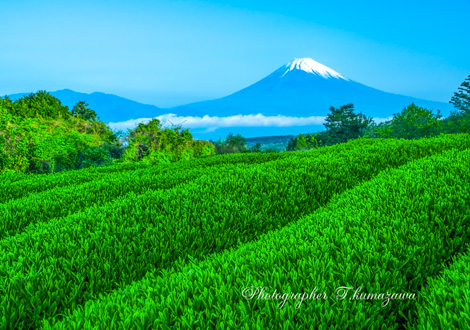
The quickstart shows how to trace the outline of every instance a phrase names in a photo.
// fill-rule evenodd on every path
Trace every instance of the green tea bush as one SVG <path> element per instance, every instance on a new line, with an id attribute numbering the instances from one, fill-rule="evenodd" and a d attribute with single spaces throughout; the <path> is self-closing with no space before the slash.
<path id="1" fill-rule="evenodd" d="M 421 291 L 418 303 L 418 314 L 417 323 L 410 328 L 414 329 L 464 329 L 470 326 L 470 256 L 468 253 L 468 244 L 466 248 L 467 253 L 457 256 L 450 267 L 446 268 L 442 274 L 429 280 L 426 287 Z"/>
<path id="2" fill-rule="evenodd" d="M 416 317 L 416 300 L 399 298 L 392 293 L 418 294 L 427 278 L 440 274 L 450 256 L 463 251 L 464 243 L 470 239 L 470 151 L 453 151 L 412 162 L 397 169 L 387 169 L 373 179 L 334 197 L 329 204 L 306 217 L 278 231 L 269 232 L 258 240 L 200 261 L 192 257 L 188 265 L 180 264 L 160 272 L 150 272 L 142 279 L 65 314 L 43 321 L 43 329 L 166 329 L 170 328 L 187 329 L 298 329 L 302 328 L 335 329 L 389 329 L 402 327 Z M 285 300 L 259 299 L 259 293 L 251 294 L 246 287 L 266 287 L 269 292 L 310 294 L 316 286 L 319 292 L 325 292 L 326 299 L 312 299 L 301 301 L 300 296 Z M 455 323 L 438 323 L 440 307 L 434 307 L 429 323 L 431 327 L 445 324 L 467 326 L 455 318 L 447 319 Z M 377 294 L 374 299 L 355 297 L 353 291 L 360 287 L 367 293 Z M 437 304 L 443 304 L 447 299 L 442 292 L 435 298 Z M 354 288 L 344 294 L 335 290 L 341 286 Z M 461 316 L 469 308 L 465 303 L 459 310 Z M 459 289 L 452 287 L 447 291 L 455 293 L 457 298 Z M 466 275 L 462 278 L 453 277 L 460 283 L 465 283 Z M 466 258 L 462 266 L 467 271 Z"/>
<path id="3" fill-rule="evenodd" d="M 278 229 L 323 206 L 334 196 L 372 178 L 383 170 L 403 165 L 409 161 L 456 147 L 463 148 L 469 143 L 468 136 L 460 135 L 419 141 L 395 140 L 357 141 L 329 148 L 322 148 L 309 152 L 302 152 L 259 164 L 253 164 L 254 160 L 271 159 L 272 155 L 251 156 L 249 163 L 225 164 L 189 182 L 179 183 L 171 188 L 150 190 L 138 195 L 132 191 L 103 205 L 83 206 L 81 211 L 45 222 L 31 223 L 23 232 L 11 237 L 0 240 L 0 310 L 5 317 L 2 321 L 4 326 L 18 329 L 36 327 L 41 320 L 57 317 L 105 294 L 143 278 L 147 272 L 160 271 L 186 262 L 192 258 L 203 258 L 257 239 L 268 231 Z M 194 165 L 188 161 L 172 164 L 174 168 Z M 215 158 L 208 163 L 213 164 L 220 161 Z M 179 177 L 176 172 L 175 184 Z"/>
<path id="4" fill-rule="evenodd" d="M 4 203 L 14 199 L 20 198 L 58 187 L 78 185 L 94 180 L 98 180 L 110 173 L 119 173 L 127 171 L 133 171 L 142 168 L 147 168 L 149 164 L 121 164 L 109 167 L 101 168 L 89 168 L 81 170 L 70 171 L 44 175 L 25 174 L 19 175 L 13 180 L 0 181 L 0 203 Z M 8 177 L 12 178 L 16 175 L 11 174 L 3 176 L 3 173 L 0 177 Z"/>
<path id="5" fill-rule="evenodd" d="M 70 185 L 63 187 L 57 187 L 37 194 L 33 194 L 20 199 L 15 199 L 0 205 L 0 239 L 20 233 L 30 224 L 45 222 L 53 218 L 64 217 L 92 206 L 105 204 L 131 192 L 137 195 L 151 190 L 168 189 L 176 185 L 180 185 L 201 175 L 211 173 L 213 169 L 205 167 L 196 167 L 191 169 L 175 168 L 164 168 L 153 167 L 143 170 L 129 171 L 110 174 L 82 184 Z"/>
<path id="6" fill-rule="evenodd" d="M 95 167 L 79 170 L 43 175 L 22 174 L 16 175 L 11 172 L 0 174 L 0 179 L 5 178 L 5 180 L 0 180 L 0 203 L 4 203 L 13 199 L 17 199 L 59 187 L 74 186 L 95 180 L 100 180 L 104 178 L 109 178 L 108 174 L 118 175 L 122 172 L 131 171 L 138 171 L 135 175 L 146 175 L 139 169 L 145 169 L 155 167 L 147 163 L 136 162 L 134 163 L 122 163 L 107 167 Z M 241 154 L 202 158 L 187 160 L 182 160 L 174 164 L 159 164 L 157 171 L 168 171 L 172 169 L 180 169 L 215 166 L 221 164 L 254 164 L 272 161 L 290 155 L 286 153 L 282 154 L 251 154 L 247 155 Z M 83 191 L 84 195 L 87 192 Z"/>

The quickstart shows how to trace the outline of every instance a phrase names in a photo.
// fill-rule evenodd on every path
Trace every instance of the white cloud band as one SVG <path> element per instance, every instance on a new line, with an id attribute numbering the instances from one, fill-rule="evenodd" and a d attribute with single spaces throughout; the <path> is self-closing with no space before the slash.
<path id="1" fill-rule="evenodd" d="M 225 117 L 209 116 L 198 117 L 188 116 L 179 116 L 170 113 L 154 117 L 161 121 L 166 126 L 177 125 L 181 125 L 185 128 L 207 128 L 210 132 L 222 127 L 288 127 L 299 126 L 322 125 L 326 117 L 324 116 L 296 117 L 284 116 L 280 115 L 276 116 L 265 116 L 261 114 L 251 115 L 238 115 Z M 147 123 L 153 118 L 141 118 L 108 124 L 113 129 L 124 130 L 128 128 L 132 129 L 140 123 Z M 373 118 L 377 123 L 392 119 L 391 118 Z"/>

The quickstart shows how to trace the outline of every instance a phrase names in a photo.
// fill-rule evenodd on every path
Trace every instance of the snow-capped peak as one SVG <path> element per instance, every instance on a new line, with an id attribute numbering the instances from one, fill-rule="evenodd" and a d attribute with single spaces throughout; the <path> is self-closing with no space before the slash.
<path id="1" fill-rule="evenodd" d="M 286 75 L 289 72 L 295 70 L 300 70 L 317 75 L 319 75 L 326 79 L 333 78 L 337 79 L 350 80 L 337 72 L 326 66 L 310 58 L 297 58 L 290 62 L 285 65 L 286 70 L 282 76 Z"/>

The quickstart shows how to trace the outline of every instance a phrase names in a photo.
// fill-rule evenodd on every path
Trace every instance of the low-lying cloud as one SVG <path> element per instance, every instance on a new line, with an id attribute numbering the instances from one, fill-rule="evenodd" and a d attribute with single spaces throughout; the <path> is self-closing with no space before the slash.
<path id="1" fill-rule="evenodd" d="M 196 117 L 192 116 L 179 116 L 170 113 L 154 117 L 160 120 L 164 126 L 181 125 L 185 128 L 206 128 L 206 131 L 210 132 L 222 127 L 288 127 L 299 126 L 322 125 L 327 117 L 323 116 L 297 117 L 284 116 L 280 115 L 276 116 L 265 116 L 261 114 L 251 115 L 238 115 L 225 117 L 211 116 Z M 122 130 L 135 128 L 140 123 L 147 123 L 153 118 L 141 118 L 108 124 L 113 129 Z M 373 118 L 376 123 L 390 120 L 391 118 Z"/>

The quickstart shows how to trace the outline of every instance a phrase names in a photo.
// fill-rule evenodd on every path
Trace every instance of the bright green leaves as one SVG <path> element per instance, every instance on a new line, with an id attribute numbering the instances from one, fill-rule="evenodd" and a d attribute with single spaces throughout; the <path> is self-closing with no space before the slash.
<path id="1" fill-rule="evenodd" d="M 368 291 L 399 290 L 415 293 L 428 277 L 440 272 L 449 255 L 457 252 L 466 238 L 468 195 L 468 153 L 438 155 L 429 160 L 415 161 L 454 148 L 466 149 L 470 144 L 469 136 L 457 135 L 417 141 L 395 140 L 357 140 L 341 145 L 290 154 L 239 154 L 140 168 L 86 170 L 21 180 L 10 185 L 26 188 L 24 194 L 8 188 L 3 195 L 17 198 L 0 205 L 6 214 L 18 215 L 17 227 L 13 216 L 3 223 L 13 236 L 0 240 L 0 307 L 9 317 L 2 326 L 22 328 L 37 327 L 46 319 L 53 324 L 82 327 L 147 328 L 152 326 L 254 328 L 271 328 L 283 323 L 287 329 L 297 324 L 338 327 L 379 327 L 405 321 L 416 314 L 412 302 L 392 302 L 383 310 L 373 303 L 326 300 L 304 302 L 298 311 L 291 300 L 280 310 L 273 301 L 243 300 L 241 292 L 245 286 L 266 286 L 273 289 L 301 292 L 317 287 L 328 292 L 341 285 L 362 286 Z M 409 163 L 398 171 L 391 169 Z"/>
<path id="2" fill-rule="evenodd" d="M 335 288 L 342 286 L 363 287 L 363 291 L 371 293 L 418 293 L 427 278 L 442 271 L 450 255 L 463 251 L 462 242 L 470 239 L 470 220 L 468 216 L 470 176 L 469 150 L 459 153 L 452 151 L 411 163 L 395 170 L 385 171 L 372 180 L 334 197 L 332 201 L 312 214 L 278 231 L 271 231 L 256 241 L 201 261 L 190 261 L 185 267 L 182 263 L 173 270 L 150 276 L 125 288 L 135 293 L 122 302 L 120 290 L 85 305 L 83 312 L 78 311 L 54 325 L 59 330 L 86 317 L 87 321 L 101 329 L 105 329 L 106 312 L 116 316 L 113 320 L 121 324 L 130 317 L 161 327 L 190 328 L 197 321 L 201 328 L 214 328 L 222 324 L 227 328 L 279 328 L 280 324 L 287 328 L 359 328 L 392 328 L 411 322 L 418 314 L 416 300 L 391 299 L 384 308 L 381 301 L 369 301 L 358 299 L 336 300 L 333 295 Z M 461 289 L 451 286 L 450 291 L 456 291 L 456 302 L 436 290 L 436 298 L 431 297 L 430 307 L 421 309 L 420 314 L 435 315 L 435 319 L 423 318 L 424 324 L 432 328 L 465 326 L 465 285 Z M 317 286 L 330 297 L 325 301 L 305 301 L 299 310 L 295 309 L 294 302 L 289 300 L 282 309 L 277 309 L 278 302 L 266 300 L 246 300 L 240 293 L 246 286 L 266 286 L 284 292 L 302 292 Z M 454 315 L 450 310 L 455 306 L 463 298 L 462 311 Z M 465 276 L 455 279 L 456 283 L 468 282 Z M 448 314 L 445 320 L 440 317 L 446 309 Z M 468 260 L 462 265 L 468 268 Z M 465 275 L 466 269 L 458 272 Z"/>

